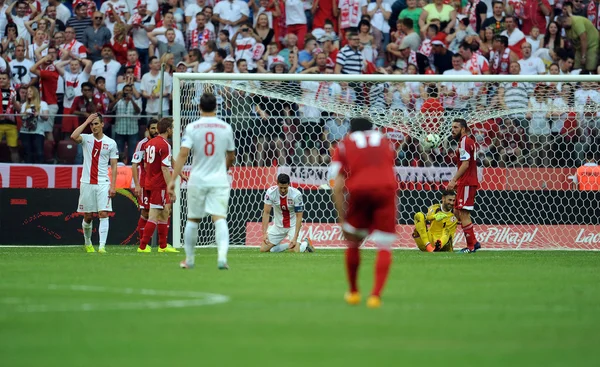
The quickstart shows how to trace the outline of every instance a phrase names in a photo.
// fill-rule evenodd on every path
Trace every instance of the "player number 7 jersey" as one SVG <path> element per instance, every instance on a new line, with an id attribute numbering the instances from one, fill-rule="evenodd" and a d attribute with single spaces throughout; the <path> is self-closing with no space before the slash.
<path id="1" fill-rule="evenodd" d="M 96 184 L 109 183 L 108 168 L 110 160 L 119 158 L 116 142 L 112 139 L 105 135 L 99 140 L 95 139 L 92 134 L 81 134 L 82 142 L 81 142 L 84 158 L 84 163 L 80 183 Z"/>

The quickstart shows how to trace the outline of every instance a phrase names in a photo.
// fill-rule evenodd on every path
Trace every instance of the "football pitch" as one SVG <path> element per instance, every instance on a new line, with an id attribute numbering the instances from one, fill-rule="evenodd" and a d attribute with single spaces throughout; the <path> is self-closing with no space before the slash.
<path id="1" fill-rule="evenodd" d="M 347 306 L 342 299 L 346 286 L 342 250 L 320 250 L 313 254 L 259 254 L 257 249 L 230 249 L 229 271 L 216 270 L 216 249 L 199 249 L 196 268 L 188 272 L 177 267 L 183 254 L 137 254 L 134 247 L 109 246 L 107 255 L 84 253 L 80 247 L 50 248 L 0 248 L 0 357 L 2 366 L 174 366 L 179 365 L 264 366 L 394 366 L 589 366 L 598 363 L 596 347 L 600 342 L 600 252 L 480 252 L 468 255 L 442 253 L 424 254 L 414 251 L 395 251 L 392 269 L 380 309 L 366 309 L 365 302 L 373 280 L 374 251 L 363 251 L 360 278 L 363 301 L 360 306 Z"/>

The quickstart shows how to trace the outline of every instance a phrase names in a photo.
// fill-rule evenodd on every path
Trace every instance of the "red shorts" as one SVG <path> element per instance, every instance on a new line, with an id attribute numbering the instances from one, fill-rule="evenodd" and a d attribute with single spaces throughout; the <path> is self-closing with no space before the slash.
<path id="1" fill-rule="evenodd" d="M 149 209 L 149 201 L 150 199 L 148 195 L 149 191 L 145 189 L 142 188 L 142 193 L 140 197 L 138 198 L 139 206 L 140 209 Z"/>
<path id="2" fill-rule="evenodd" d="M 395 190 L 385 189 L 380 190 L 374 190 L 354 191 L 349 193 L 348 198 L 348 205 L 346 213 L 346 220 L 348 224 L 354 228 L 356 232 L 371 233 L 376 230 L 387 233 L 396 234 L 397 199 Z"/>
<path id="3" fill-rule="evenodd" d="M 476 196 L 477 186 L 456 186 L 456 196 L 455 209 L 459 209 L 471 211 L 474 210 L 475 196 Z"/>
<path id="4" fill-rule="evenodd" d="M 144 193 L 149 199 L 149 209 L 163 209 L 165 205 L 170 204 L 170 199 L 166 189 L 156 189 L 150 190 L 144 189 Z"/>

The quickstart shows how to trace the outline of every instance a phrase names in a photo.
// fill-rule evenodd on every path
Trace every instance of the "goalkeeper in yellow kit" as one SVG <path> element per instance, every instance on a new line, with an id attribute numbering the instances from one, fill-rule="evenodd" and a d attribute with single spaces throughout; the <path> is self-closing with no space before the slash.
<path id="1" fill-rule="evenodd" d="M 413 234 L 415 242 L 420 250 L 426 252 L 453 251 L 453 241 L 458 221 L 453 212 L 456 195 L 453 191 L 442 191 L 442 198 L 440 204 L 435 204 L 429 207 L 426 215 L 421 212 L 417 212 L 414 217 L 415 227 Z"/>

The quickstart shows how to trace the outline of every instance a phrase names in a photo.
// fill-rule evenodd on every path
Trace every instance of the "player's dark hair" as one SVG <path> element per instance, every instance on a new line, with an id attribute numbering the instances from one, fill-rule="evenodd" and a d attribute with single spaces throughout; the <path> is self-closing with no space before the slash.
<path id="1" fill-rule="evenodd" d="M 147 130 L 149 130 L 151 126 L 151 125 L 156 124 L 158 124 L 158 119 L 154 118 L 151 118 L 148 123 L 147 128 Z"/>
<path id="2" fill-rule="evenodd" d="M 201 111 L 206 112 L 213 112 L 216 110 L 217 104 L 216 98 L 214 94 L 208 93 L 204 93 L 201 97 L 200 101 L 200 105 Z"/>
<path id="3" fill-rule="evenodd" d="M 361 117 L 357 118 L 353 118 L 350 122 L 350 130 L 351 132 L 360 131 L 364 131 L 371 130 L 373 126 L 371 121 L 367 118 Z"/>
<path id="4" fill-rule="evenodd" d="M 460 124 L 461 128 L 469 129 L 468 128 L 468 124 L 466 120 L 462 118 L 455 118 L 453 122 Z"/>
<path id="5" fill-rule="evenodd" d="M 162 118 L 159 122 L 158 120 L 158 125 L 157 127 L 159 134 L 163 134 L 166 133 L 168 129 L 173 127 L 173 122 L 172 118 Z"/>
<path id="6" fill-rule="evenodd" d="M 450 196 L 454 196 L 456 195 L 455 191 L 451 190 L 442 190 L 441 195 L 442 193 L 442 197 Z"/>
<path id="7" fill-rule="evenodd" d="M 280 184 L 290 184 L 290 179 L 289 175 L 285 174 L 282 173 L 277 176 L 277 183 Z"/>

